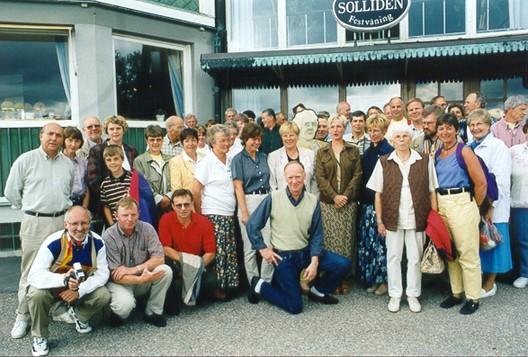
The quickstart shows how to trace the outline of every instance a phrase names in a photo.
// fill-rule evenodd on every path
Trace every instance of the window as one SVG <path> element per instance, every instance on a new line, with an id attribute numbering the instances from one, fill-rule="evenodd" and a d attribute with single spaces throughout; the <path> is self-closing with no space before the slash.
<path id="1" fill-rule="evenodd" d="M 463 102 L 463 84 L 460 80 L 455 82 L 436 82 L 420 83 L 416 83 L 416 97 L 422 99 L 425 103 L 429 103 L 432 98 L 438 95 L 444 96 L 448 102 Z"/>
<path id="2" fill-rule="evenodd" d="M 377 106 L 383 109 L 383 106 L 393 97 L 400 96 L 401 89 L 399 83 L 393 84 L 365 84 L 354 86 L 347 86 L 346 90 L 347 92 L 347 101 L 350 103 L 352 111 L 359 110 L 366 112 L 370 106 Z"/>
<path id="3" fill-rule="evenodd" d="M 400 29 L 399 24 L 391 28 L 376 32 L 358 32 L 346 30 L 346 42 L 359 41 L 387 40 L 390 39 L 392 40 L 399 39 Z"/>
<path id="4" fill-rule="evenodd" d="M 70 87 L 70 67 L 68 37 L 68 31 L 7 30 L 0 33 L 0 119 L 15 120 L 50 119 L 62 120 L 71 119 L 70 100 L 71 96 Z"/>
<path id="5" fill-rule="evenodd" d="M 528 2 L 525 0 L 477 0 L 477 31 L 479 32 L 499 30 L 518 29 L 528 29 Z"/>
<path id="6" fill-rule="evenodd" d="M 522 78 L 517 77 L 505 80 L 504 79 L 486 80 L 482 80 L 480 83 L 480 92 L 483 93 L 487 101 L 486 109 L 491 110 L 499 108 L 499 109 L 503 109 L 505 100 L 510 96 L 515 95 L 528 95 L 528 83 L 523 82 Z"/>
<path id="7" fill-rule="evenodd" d="M 175 113 L 181 116 L 185 114 L 185 109 L 183 73 L 183 51 L 169 48 L 159 47 L 124 38 L 114 38 L 117 103 L 117 109 L 118 113 L 130 119 L 154 120 L 158 114 L 168 116 Z"/>
<path id="8" fill-rule="evenodd" d="M 242 112 L 246 110 L 251 110 L 255 112 L 257 116 L 260 116 L 260 112 L 265 109 L 270 108 L 277 112 L 280 111 L 280 88 L 273 88 L 271 89 L 232 89 L 232 100 L 233 106 L 237 111 Z"/>
<path id="9" fill-rule="evenodd" d="M 277 48 L 278 44 L 277 19 L 277 0 L 230 0 L 230 21 L 231 23 L 229 49 L 231 51 L 239 51 L 259 49 Z"/>
<path id="10" fill-rule="evenodd" d="M 288 88 L 288 117 L 292 119 L 293 115 L 292 108 L 301 102 L 307 109 L 312 109 L 316 112 L 323 111 L 328 111 L 331 115 L 335 113 L 336 107 L 339 101 L 339 95 L 338 86 L 321 87 L 292 87 Z"/>
<path id="11" fill-rule="evenodd" d="M 288 0 L 286 3 L 287 27 L 287 42 L 288 46 L 304 45 L 322 43 L 331 43 L 337 41 L 337 24 L 332 12 L 332 1 L 308 0 Z"/>
<path id="12" fill-rule="evenodd" d="M 409 20 L 409 36 L 414 36 L 435 35 L 455 33 L 465 33 L 465 0 L 414 0 L 411 5 L 408 16 Z"/>

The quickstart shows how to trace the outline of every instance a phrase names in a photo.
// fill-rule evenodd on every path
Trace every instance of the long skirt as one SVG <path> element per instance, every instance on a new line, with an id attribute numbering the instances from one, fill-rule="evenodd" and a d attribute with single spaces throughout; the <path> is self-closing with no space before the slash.
<path id="1" fill-rule="evenodd" d="M 480 250 L 481 267 L 483 273 L 506 273 L 512 269 L 512 261 L 508 223 L 493 223 L 502 237 L 501 243 L 491 250 L 485 251 Z"/>
<path id="2" fill-rule="evenodd" d="M 353 265 L 353 270 L 356 265 L 355 243 L 356 229 L 356 222 L 357 204 L 354 202 L 346 204 L 345 207 L 337 208 L 332 204 L 321 203 L 321 209 L 324 233 L 324 245 L 326 249 L 334 253 L 345 257 L 352 261 Z"/>
<path id="3" fill-rule="evenodd" d="M 387 260 L 386 253 L 385 238 L 379 235 L 377 229 L 375 210 L 373 204 L 361 204 L 361 217 L 359 221 L 358 248 L 358 267 L 360 279 L 369 286 L 375 284 L 387 283 Z"/>
<path id="4" fill-rule="evenodd" d="M 210 215 L 205 216 L 213 223 L 217 247 L 215 259 L 215 267 L 218 283 L 218 287 L 222 289 L 235 288 L 239 287 L 239 280 L 237 254 L 236 243 L 234 229 L 234 216 Z"/>

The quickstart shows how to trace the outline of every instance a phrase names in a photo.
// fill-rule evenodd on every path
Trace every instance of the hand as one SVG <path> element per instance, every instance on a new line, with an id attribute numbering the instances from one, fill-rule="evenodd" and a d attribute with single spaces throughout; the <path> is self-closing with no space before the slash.
<path id="1" fill-rule="evenodd" d="M 161 271 L 151 272 L 146 267 L 143 271 L 142 275 L 140 277 L 143 282 L 144 283 L 155 282 L 159 280 L 164 277 L 165 273 L 166 272 L 159 270 Z"/>
<path id="2" fill-rule="evenodd" d="M 169 208 L 171 204 L 170 200 L 167 196 L 163 196 L 163 197 L 159 203 L 159 205 L 161 209 L 165 209 Z"/>
<path id="3" fill-rule="evenodd" d="M 68 288 L 73 291 L 77 291 L 79 288 L 80 283 L 73 277 L 71 275 L 68 281 Z"/>
<path id="4" fill-rule="evenodd" d="M 304 278 L 306 280 L 309 282 L 313 280 L 317 277 L 318 263 L 319 262 L 312 261 L 309 266 L 305 269 Z"/>
<path id="5" fill-rule="evenodd" d="M 241 215 L 241 222 L 245 225 L 246 225 L 249 219 L 249 214 L 246 209 L 246 211 L 243 211 Z"/>
<path id="6" fill-rule="evenodd" d="M 58 294 L 60 298 L 67 303 L 70 304 L 74 302 L 78 299 L 79 299 L 79 295 L 78 291 L 74 291 L 70 289 L 67 289 Z"/>
<path id="7" fill-rule="evenodd" d="M 117 281 L 121 280 L 124 276 L 129 275 L 136 275 L 137 271 L 136 267 L 131 267 L 119 266 L 119 267 L 112 271 L 112 280 Z"/>
<path id="8" fill-rule="evenodd" d="M 384 237 L 386 236 L 386 229 L 383 223 L 381 222 L 380 222 L 377 224 L 378 228 L 378 234 Z"/>
<path id="9" fill-rule="evenodd" d="M 260 249 L 259 251 L 264 260 L 270 264 L 274 264 L 276 267 L 282 259 L 280 255 L 275 252 L 274 252 L 272 248 L 267 247 L 267 248 Z"/>
<path id="10" fill-rule="evenodd" d="M 340 208 L 347 204 L 348 200 L 348 199 L 346 196 L 342 195 L 336 195 L 334 198 L 335 207 L 338 208 Z"/>

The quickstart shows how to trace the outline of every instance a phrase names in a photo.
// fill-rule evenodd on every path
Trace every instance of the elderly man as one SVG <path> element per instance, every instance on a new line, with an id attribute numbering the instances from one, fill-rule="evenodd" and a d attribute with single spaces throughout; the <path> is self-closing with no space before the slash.
<path id="1" fill-rule="evenodd" d="M 345 134 L 350 134 L 352 130 L 350 125 L 349 124 L 351 109 L 351 108 L 350 104 L 346 101 L 340 101 L 336 107 L 336 110 L 337 116 L 343 115 L 346 119 L 347 121 L 346 123 Z"/>
<path id="2" fill-rule="evenodd" d="M 163 139 L 163 142 L 161 150 L 162 154 L 172 157 L 179 155 L 183 151 L 183 147 L 180 141 L 180 135 L 181 131 L 185 128 L 184 120 L 178 116 L 170 116 L 165 122 L 165 126 L 167 133 Z"/>
<path id="3" fill-rule="evenodd" d="M 198 123 L 198 122 L 197 118 L 195 114 L 186 114 L 184 118 L 185 126 L 186 127 L 195 129 Z"/>
<path id="4" fill-rule="evenodd" d="M 100 121 L 98 117 L 94 116 L 89 116 L 84 119 L 83 124 L 83 129 L 84 135 L 86 139 L 83 144 L 83 145 L 77 152 L 77 156 L 82 159 L 87 160 L 89 153 L 90 149 L 96 145 L 103 143 L 103 139 L 102 126 Z"/>
<path id="5" fill-rule="evenodd" d="M 173 273 L 173 282 L 167 294 L 165 307 L 168 313 L 178 314 L 180 300 L 187 305 L 194 305 L 200 293 L 202 285 L 213 291 L 216 274 L 212 270 L 216 252 L 216 243 L 213 224 L 205 217 L 193 211 L 193 196 L 190 190 L 184 189 L 174 191 L 171 200 L 173 211 L 166 214 L 161 218 L 159 226 L 159 235 L 167 262 L 171 266 Z M 206 273 L 203 277 L 204 284 L 202 284 L 202 273 Z"/>
<path id="6" fill-rule="evenodd" d="M 259 150 L 267 154 L 268 154 L 282 147 L 283 146 L 281 137 L 279 133 L 280 126 L 276 122 L 275 112 L 269 108 L 262 111 L 261 115 L 262 123 L 264 127 L 264 132 L 261 145 Z"/>
<path id="7" fill-rule="evenodd" d="M 431 99 L 431 105 L 437 105 L 441 107 L 444 111 L 445 112 L 448 106 L 448 103 L 445 97 L 441 95 L 437 95 Z"/>
<path id="8" fill-rule="evenodd" d="M 47 340 L 49 336 L 49 312 L 54 301 L 61 301 L 69 305 L 68 312 L 75 323 L 75 327 L 78 333 L 89 333 L 92 329 L 88 322 L 92 316 L 103 309 L 110 302 L 110 295 L 105 286 L 109 276 L 105 247 L 100 236 L 90 231 L 90 214 L 88 210 L 80 206 L 74 206 L 66 212 L 64 219 L 64 229 L 50 235 L 44 242 L 39 249 L 28 276 L 29 287 L 27 297 L 32 323 L 31 329 L 32 341 L 32 356 L 40 356 L 47 355 L 49 351 Z M 77 263 L 82 267 L 80 271 L 76 270 Z"/>
<path id="9" fill-rule="evenodd" d="M 21 209 L 24 214 L 20 228 L 21 252 L 21 275 L 19 283 L 17 317 L 11 333 L 12 338 L 21 338 L 26 335 L 29 325 L 30 317 L 26 297 L 28 273 L 37 252 L 42 243 L 50 234 L 59 230 L 63 226 L 64 214 L 72 204 L 70 197 L 72 191 L 74 176 L 74 167 L 70 159 L 60 152 L 63 142 L 63 129 L 56 122 L 44 125 L 40 132 L 40 148 L 22 154 L 13 164 L 6 183 L 5 196 L 14 207 Z"/>
<path id="10" fill-rule="evenodd" d="M 258 250 L 262 256 L 268 263 L 276 265 L 272 283 L 269 283 L 258 277 L 252 278 L 248 299 L 250 303 L 258 303 L 260 297 L 292 314 L 302 313 L 303 306 L 300 283 L 300 272 L 305 269 L 304 278 L 313 283 L 308 292 L 308 299 L 325 304 L 338 304 L 338 299 L 330 294 L 340 283 L 351 268 L 351 262 L 347 259 L 323 249 L 323 230 L 319 203 L 316 196 L 304 190 L 305 171 L 303 165 L 295 160 L 287 163 L 284 169 L 287 185 L 286 189 L 275 191 L 266 197 L 250 217 L 246 227 L 253 249 Z M 262 237 L 261 230 L 269 219 L 271 228 L 271 247 L 266 246 Z M 324 275 L 320 276 L 318 271 L 324 271 Z"/>
<path id="11" fill-rule="evenodd" d="M 511 96 L 504 102 L 505 117 L 491 126 L 492 135 L 503 141 L 509 148 L 515 145 L 523 143 L 527 141 L 527 137 L 522 129 L 528 113 L 528 98 L 521 95 L 514 95 L 516 96 Z"/>
<path id="12" fill-rule="evenodd" d="M 224 117 L 224 121 L 226 122 L 233 121 L 235 116 L 237 113 L 237 111 L 233 108 L 228 108 L 225 110 Z"/>
<path id="13" fill-rule="evenodd" d="M 412 143 L 411 148 L 420 153 L 425 153 L 433 156 L 437 149 L 441 147 L 441 141 L 437 138 L 436 125 L 438 119 L 444 112 L 443 108 L 437 105 L 430 105 L 425 108 L 423 112 L 424 119 L 423 120 L 423 134 L 413 139 Z"/>
<path id="14" fill-rule="evenodd" d="M 477 109 L 481 109 L 485 108 L 486 104 L 486 101 L 484 96 L 479 92 L 473 92 L 468 94 L 466 98 L 464 103 L 464 107 L 466 115 L 467 117 L 473 110 Z"/>
<path id="15" fill-rule="evenodd" d="M 144 318 L 146 322 L 159 327 L 166 327 L 166 319 L 162 316 L 166 293 L 172 280 L 172 272 L 169 266 L 164 264 L 164 252 L 155 229 L 149 224 L 138 220 L 139 215 L 137 202 L 132 197 L 126 197 L 117 203 L 116 216 L 117 222 L 104 232 L 103 237 L 106 246 L 108 263 L 111 274 L 111 279 L 107 286 L 112 298 L 110 306 L 112 312 L 110 323 L 114 326 L 122 325 L 136 305 L 136 297 L 143 296 L 148 297 Z"/>

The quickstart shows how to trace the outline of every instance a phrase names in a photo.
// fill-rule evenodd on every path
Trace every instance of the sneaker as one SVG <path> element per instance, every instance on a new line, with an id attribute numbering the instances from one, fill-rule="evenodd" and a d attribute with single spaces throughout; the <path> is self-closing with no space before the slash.
<path id="1" fill-rule="evenodd" d="M 493 284 L 493 286 L 491 290 L 487 291 L 482 288 L 481 289 L 481 293 L 480 297 L 483 298 L 491 297 L 495 295 L 497 291 L 497 287 L 496 284 Z"/>
<path id="2" fill-rule="evenodd" d="M 69 324 L 75 324 L 75 322 L 67 311 L 61 314 L 56 316 L 54 314 L 52 317 L 53 321 L 66 323 Z"/>
<path id="3" fill-rule="evenodd" d="M 48 355 L 49 351 L 47 340 L 48 339 L 37 337 L 33 337 L 32 342 L 32 355 L 35 356 L 44 356 Z"/>
<path id="4" fill-rule="evenodd" d="M 11 337 L 15 339 L 18 339 L 24 337 L 27 333 L 29 329 L 29 321 L 17 317 L 17 318 L 15 322 L 11 331 Z"/>
<path id="5" fill-rule="evenodd" d="M 395 313 L 399 311 L 400 309 L 400 298 L 391 297 L 388 304 L 388 310 L 391 312 Z"/>
<path id="6" fill-rule="evenodd" d="M 74 321 L 75 325 L 76 331 L 81 334 L 85 334 L 88 333 L 92 331 L 92 327 L 86 322 L 81 321 L 77 316 L 73 307 L 68 308 L 68 313 L 72 320 Z"/>
<path id="7" fill-rule="evenodd" d="M 144 319 L 146 322 L 158 327 L 165 327 L 167 323 L 167 322 L 166 318 L 161 315 L 153 313 L 154 314 L 149 315 L 145 314 Z"/>
<path id="8" fill-rule="evenodd" d="M 513 282 L 513 286 L 520 289 L 525 288 L 528 284 L 528 278 L 524 277 L 519 277 Z"/>
<path id="9" fill-rule="evenodd" d="M 417 313 L 421 312 L 421 305 L 417 297 L 407 297 L 407 301 L 411 312 Z"/>
<path id="10" fill-rule="evenodd" d="M 464 315 L 469 315 L 474 313 L 479 307 L 479 302 L 474 300 L 467 300 L 463 307 L 460 309 L 460 313 Z"/>
<path id="11" fill-rule="evenodd" d="M 380 296 L 384 295 L 388 292 L 388 288 L 387 284 L 383 283 L 384 284 L 380 284 L 378 288 L 375 290 L 374 294 L 378 296 Z"/>
<path id="12" fill-rule="evenodd" d="M 447 309 L 453 307 L 453 306 L 461 304 L 463 301 L 462 299 L 451 295 L 443 301 L 441 302 L 440 307 L 443 308 Z"/>

